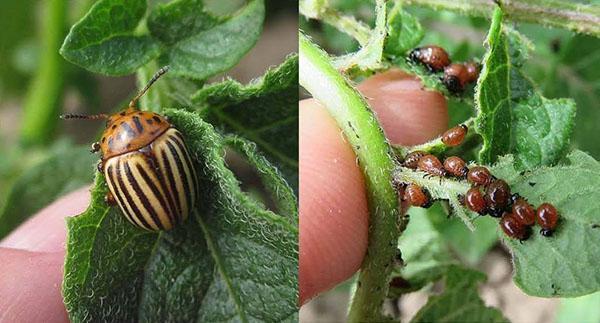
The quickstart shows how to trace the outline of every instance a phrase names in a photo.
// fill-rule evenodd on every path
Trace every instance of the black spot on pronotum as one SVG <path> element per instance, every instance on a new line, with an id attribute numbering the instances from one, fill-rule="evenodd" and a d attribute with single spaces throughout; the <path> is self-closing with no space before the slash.
<path id="1" fill-rule="evenodd" d="M 156 116 L 153 116 L 154 121 L 158 122 L 156 123 L 161 123 L 161 121 L 159 117 L 155 115 Z"/>
<path id="2" fill-rule="evenodd" d="M 534 182 L 529 182 L 528 184 L 532 187 L 533 187 L 537 184 Z"/>

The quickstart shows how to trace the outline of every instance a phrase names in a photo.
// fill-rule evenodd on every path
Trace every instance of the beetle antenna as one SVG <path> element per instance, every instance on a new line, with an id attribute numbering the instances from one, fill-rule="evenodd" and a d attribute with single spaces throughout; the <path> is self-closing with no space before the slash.
<path id="1" fill-rule="evenodd" d="M 130 109 L 135 109 L 136 107 L 137 102 L 148 90 L 155 82 L 169 70 L 169 66 L 164 66 L 158 70 L 148 82 L 146 86 L 130 101 L 129 106 Z"/>
<path id="2" fill-rule="evenodd" d="M 65 120 L 72 119 L 96 120 L 103 119 L 109 119 L 109 116 L 106 114 L 104 114 L 88 115 L 67 113 L 68 114 L 64 114 L 60 115 L 60 118 Z"/>

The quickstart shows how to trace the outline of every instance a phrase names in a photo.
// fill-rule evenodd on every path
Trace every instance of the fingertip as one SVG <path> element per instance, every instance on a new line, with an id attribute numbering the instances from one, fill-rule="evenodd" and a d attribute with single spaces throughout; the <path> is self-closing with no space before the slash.
<path id="1" fill-rule="evenodd" d="M 360 266 L 367 246 L 368 212 L 364 180 L 362 173 L 356 162 L 356 157 L 334 120 L 323 107 L 313 100 L 305 100 L 300 103 L 300 241 L 299 279 L 301 304 L 323 291 L 350 277 Z"/>
<path id="2" fill-rule="evenodd" d="M 40 211 L 23 223 L 13 231 L 0 242 L 0 246 L 2 247 L 42 252 L 57 252 L 64 251 L 64 245 L 66 237 L 66 225 L 65 218 L 83 213 L 89 204 L 90 198 L 90 187 L 86 186 L 70 193 L 60 198 Z"/>
<path id="3" fill-rule="evenodd" d="M 0 274 L 0 318 L 1 322 L 68 322 L 66 310 L 62 300 L 61 290 L 64 256 L 64 252 L 50 253 L 42 253 L 4 248 L 0 248 Z"/>
<path id="4" fill-rule="evenodd" d="M 410 146 L 420 144 L 438 136 L 447 129 L 449 119 L 446 100 L 443 95 L 435 91 L 426 90 L 418 78 L 398 70 L 392 70 L 385 73 L 378 74 L 365 80 L 358 87 L 361 92 L 368 100 L 369 104 L 375 113 L 390 143 Z"/>

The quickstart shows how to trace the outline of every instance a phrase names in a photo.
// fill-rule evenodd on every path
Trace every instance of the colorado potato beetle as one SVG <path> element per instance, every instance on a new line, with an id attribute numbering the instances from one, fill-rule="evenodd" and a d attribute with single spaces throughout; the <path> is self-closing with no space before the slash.
<path id="1" fill-rule="evenodd" d="M 504 213 L 500 221 L 500 226 L 506 235 L 512 238 L 521 240 L 521 241 L 525 240 L 529 237 L 530 231 L 529 227 L 523 225 L 516 219 L 512 213 Z"/>
<path id="2" fill-rule="evenodd" d="M 555 229 L 557 225 L 558 221 L 558 213 L 555 207 L 548 203 L 543 203 L 537 208 L 536 217 L 536 221 L 541 227 L 540 233 L 544 236 L 551 236 Z"/>
<path id="3" fill-rule="evenodd" d="M 88 115 L 66 114 L 60 117 L 64 119 L 85 119 L 89 120 L 106 119 L 106 125 L 100 141 L 92 145 L 92 152 L 101 152 L 101 160 L 97 169 L 104 174 L 108 187 L 107 201 L 117 203 L 126 219 L 136 226 L 150 231 L 169 230 L 186 219 L 196 203 L 198 187 L 194 166 L 184 140 L 180 132 L 171 125 L 166 118 L 158 114 L 140 110 L 136 107 L 137 102 L 160 77 L 168 71 L 168 67 L 162 67 L 148 83 L 130 102 L 126 109 L 113 115 L 100 114 L 96 115 Z"/>
<path id="4" fill-rule="evenodd" d="M 442 48 L 438 46 L 431 45 L 413 49 L 409 55 L 409 59 L 416 63 L 419 63 L 425 66 L 429 71 L 433 72 L 437 72 L 442 70 L 450 64 L 450 60 L 449 56 L 446 51 Z"/>
<path id="5" fill-rule="evenodd" d="M 443 177 L 446 176 L 447 173 L 439 159 L 433 155 L 429 154 L 420 158 L 417 164 L 417 169 L 424 171 L 432 175 Z"/>
<path id="6" fill-rule="evenodd" d="M 450 174 L 458 178 L 465 178 L 468 172 L 468 169 L 464 160 L 459 157 L 456 156 L 452 156 L 445 159 L 443 165 L 444 169 Z"/>
<path id="7" fill-rule="evenodd" d="M 452 147 L 460 145 L 463 141 L 468 131 L 468 127 L 463 124 L 456 126 L 449 129 L 443 133 L 441 139 L 443 143 L 447 146 Z"/>
<path id="8" fill-rule="evenodd" d="M 421 187 L 413 183 L 407 185 L 404 191 L 404 200 L 408 201 L 408 203 L 412 206 L 428 208 L 432 205 L 432 201 L 431 197 L 427 191 Z"/>

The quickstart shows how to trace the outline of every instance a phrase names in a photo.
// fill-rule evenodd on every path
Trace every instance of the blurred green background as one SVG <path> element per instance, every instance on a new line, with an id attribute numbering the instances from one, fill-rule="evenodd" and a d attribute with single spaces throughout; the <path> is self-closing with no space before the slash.
<path id="1" fill-rule="evenodd" d="M 0 1 L 0 71 L 0 239 L 20 222 L 62 194 L 92 182 L 94 175 L 94 163 L 99 158 L 88 151 L 91 143 L 96 139 L 102 130 L 104 123 L 88 121 L 62 121 L 58 116 L 65 112 L 88 113 L 108 113 L 122 109 L 137 89 L 135 75 L 123 77 L 108 77 L 91 73 L 64 60 L 58 51 L 70 27 L 83 16 L 95 1 L 39 0 L 18 1 Z M 253 50 L 245 56 L 239 65 L 225 74 L 243 83 L 262 75 L 268 67 L 280 64 L 289 53 L 297 51 L 297 38 L 289 35 L 297 35 L 297 1 L 266 1 L 267 11 L 263 34 Z M 245 4 L 245 0 L 204 0 L 207 10 L 219 15 L 232 13 Z M 237 174 L 242 182 L 251 180 L 252 176 L 243 172 Z M 207 82 L 220 81 L 225 75 L 220 75 Z M 149 0 L 150 8 L 158 2 L 169 2 Z M 48 195 L 49 188 L 53 193 Z"/>

